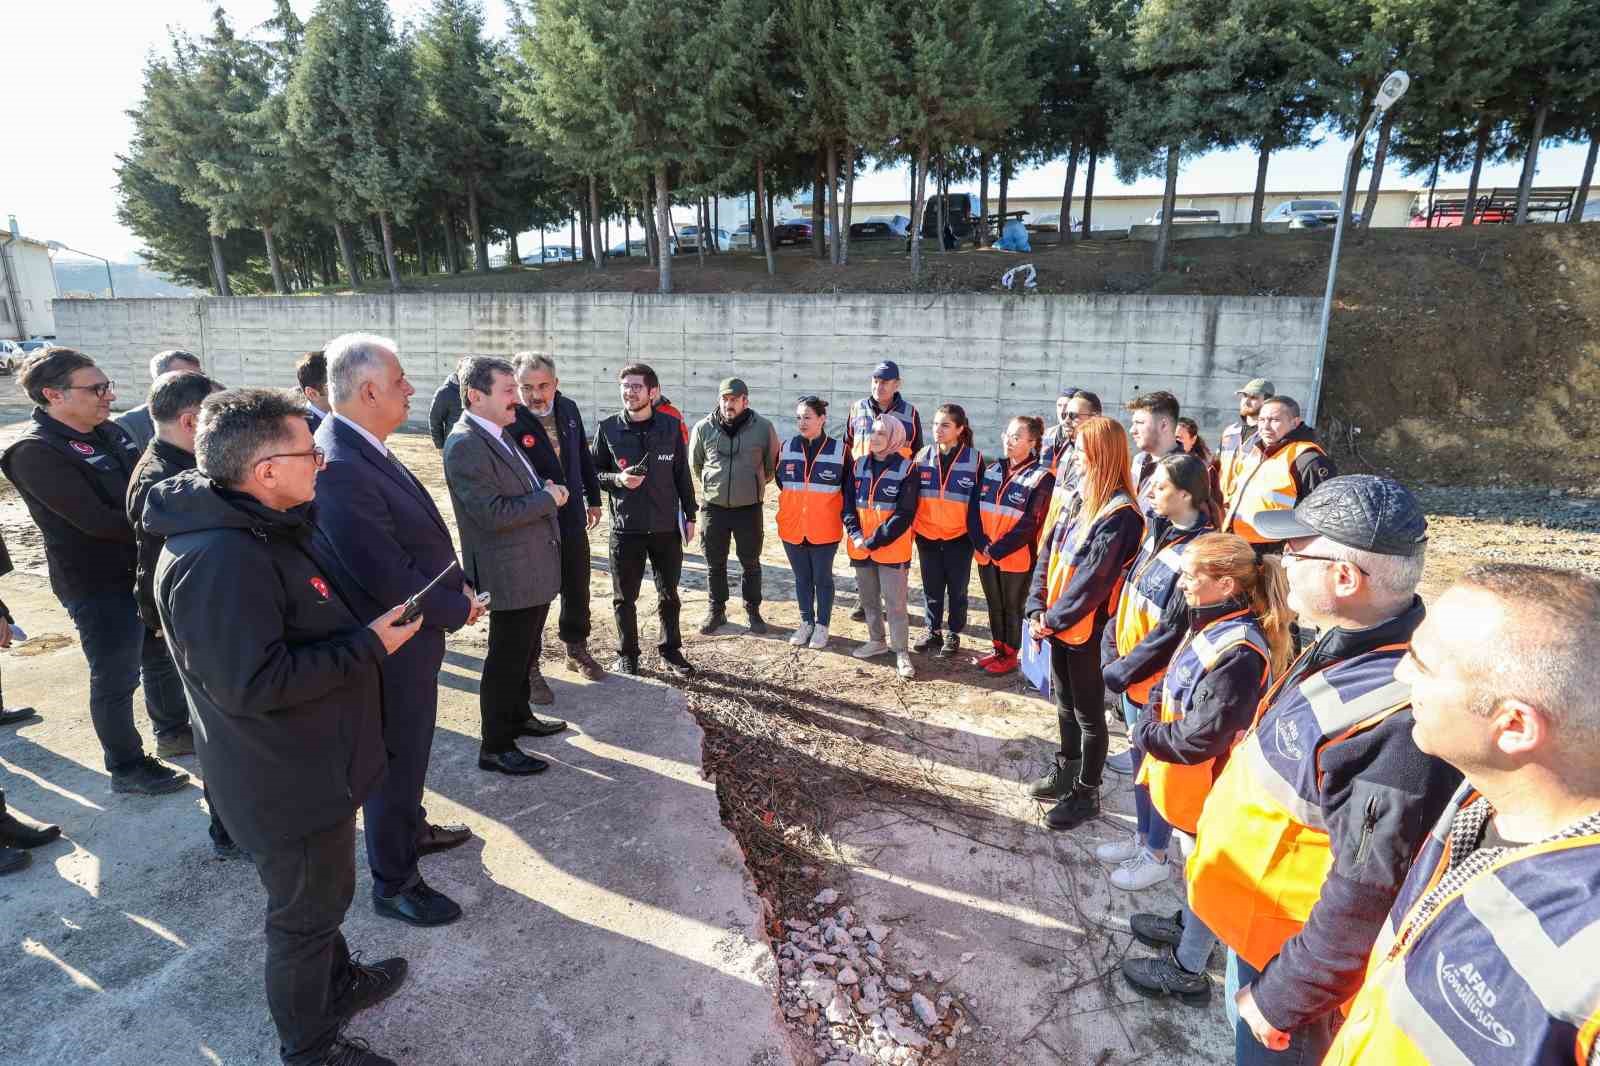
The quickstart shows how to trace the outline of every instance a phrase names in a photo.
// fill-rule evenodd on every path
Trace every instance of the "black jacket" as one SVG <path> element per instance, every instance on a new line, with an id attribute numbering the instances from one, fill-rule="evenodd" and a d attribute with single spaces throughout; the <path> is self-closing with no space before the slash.
<path id="1" fill-rule="evenodd" d="M 213 801 L 234 838 L 249 852 L 272 850 L 352 816 L 386 771 L 387 757 L 382 737 L 380 665 L 386 654 L 380 640 L 353 611 L 344 591 L 350 583 L 330 545 L 315 526 L 313 504 L 277 512 L 248 496 L 220 488 L 195 470 L 153 487 L 146 502 L 145 527 L 166 540 L 156 569 L 155 586 L 161 619 L 192 710 L 197 748 Z"/>
<path id="2" fill-rule="evenodd" d="M 613 533 L 654 533 L 679 531 L 679 513 L 693 520 L 697 504 L 680 420 L 656 410 L 646 421 L 634 422 L 624 412 L 605 418 L 598 427 L 593 446 L 593 462 L 600 486 L 607 493 Z M 621 469 L 643 464 L 646 479 L 637 489 L 629 490 L 621 485 Z"/>
<path id="3" fill-rule="evenodd" d="M 1329 831 L 1333 864 L 1304 927 L 1289 940 L 1254 985 L 1254 998 L 1264 1017 L 1278 1029 L 1289 1030 L 1335 1009 L 1356 992 L 1362 982 L 1369 953 L 1418 851 L 1462 779 L 1460 773 L 1443 761 L 1420 751 L 1412 737 L 1414 716 L 1409 707 L 1388 717 L 1381 725 L 1326 749 L 1319 761 L 1320 806 Z M 1286 685 L 1292 685 L 1314 668 L 1389 644 L 1406 642 L 1424 617 L 1423 603 L 1418 599 L 1398 617 L 1364 630 L 1329 629 L 1290 670 Z"/>
<path id="4" fill-rule="evenodd" d="M 1111 693 L 1121 695 L 1132 685 L 1144 680 L 1167 666 L 1189 628 L 1190 612 L 1181 590 L 1174 584 L 1170 598 L 1164 606 L 1161 622 L 1124 656 L 1119 656 L 1114 625 L 1105 628 L 1101 644 L 1101 659 L 1105 686 Z M 1186 529 L 1175 526 L 1169 518 L 1147 512 L 1146 539 L 1153 534 L 1157 552 L 1181 539 L 1191 539 L 1214 530 L 1208 517 L 1200 514 L 1194 527 Z"/>
<path id="5" fill-rule="evenodd" d="M 578 405 L 558 391 L 554 395 L 553 409 L 561 442 L 561 455 L 557 456 L 537 415 L 524 405 L 519 404 L 510 431 L 541 477 L 561 484 L 569 489 L 568 502 L 558 511 L 558 520 L 563 537 L 575 536 L 587 530 L 586 508 L 601 506 L 600 486 Z"/>
<path id="6" fill-rule="evenodd" d="M 142 524 L 143 511 L 149 492 L 154 486 L 196 466 L 195 454 L 156 437 L 148 446 L 133 470 L 126 497 L 126 516 L 137 537 L 137 560 L 135 594 L 141 616 L 148 629 L 160 632 L 161 625 L 154 592 L 154 573 L 164 538 L 151 534 Z"/>
<path id="7" fill-rule="evenodd" d="M 893 512 L 864 540 L 865 548 L 869 551 L 878 549 L 895 541 L 914 525 L 920 499 L 921 484 L 914 461 L 902 459 L 898 454 L 892 454 L 885 459 L 867 456 L 867 470 L 868 484 L 872 478 L 892 465 L 904 462 L 910 463 L 910 472 L 905 478 Z M 854 477 L 855 464 L 846 463 L 845 501 L 842 517 L 843 525 L 849 537 L 861 537 L 862 528 L 855 504 L 856 483 Z M 866 560 L 852 560 L 852 565 L 862 565 Z M 899 566 L 910 566 L 907 562 Z"/>
<path id="8" fill-rule="evenodd" d="M 430 434 L 436 448 L 442 450 L 446 439 L 460 417 L 463 410 L 463 404 L 457 377 L 453 372 L 435 392 L 429 412 L 429 424 Z"/>
<path id="9" fill-rule="evenodd" d="M 0 469 L 19 491 L 44 541 L 51 587 L 62 604 L 70 604 L 110 589 L 132 590 L 136 560 L 135 536 L 125 511 L 127 485 L 140 453 L 126 432 L 109 419 L 85 435 L 72 429 L 35 407 L 30 428 L 0 455 Z"/>
<path id="10" fill-rule="evenodd" d="M 1265 664 L 1260 654 L 1248 647 L 1234 647 L 1225 652 L 1195 685 L 1188 714 L 1178 721 L 1159 722 L 1159 691 L 1153 695 L 1149 706 L 1136 722 L 1130 737 L 1138 747 L 1159 760 L 1180 765 L 1194 765 L 1212 758 L 1225 758 L 1239 733 L 1250 728 L 1264 688 Z M 1218 617 L 1240 610 L 1241 603 L 1226 602 L 1202 608 L 1183 608 L 1189 620 L 1180 633 L 1192 628 L 1203 629 Z M 1180 592 L 1174 598 L 1183 601 Z"/>

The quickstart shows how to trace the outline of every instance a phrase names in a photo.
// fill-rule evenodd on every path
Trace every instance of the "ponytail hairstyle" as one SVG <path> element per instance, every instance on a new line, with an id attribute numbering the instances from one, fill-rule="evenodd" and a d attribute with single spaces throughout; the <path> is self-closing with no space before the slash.
<path id="1" fill-rule="evenodd" d="M 1192 449 L 1188 449 L 1187 453 L 1208 464 L 1212 462 L 1213 458 L 1212 452 L 1202 436 L 1198 423 L 1192 418 L 1185 416 L 1177 419 L 1177 424 L 1186 429 L 1193 435 L 1194 443 Z"/>
<path id="2" fill-rule="evenodd" d="M 815 395 L 807 395 L 802 397 L 797 401 L 797 405 L 804 405 L 820 418 L 826 420 L 828 404 L 825 400 Z"/>
<path id="3" fill-rule="evenodd" d="M 1102 416 L 1094 416 L 1078 425 L 1076 444 L 1083 457 L 1083 470 L 1079 488 L 1083 503 L 1080 516 L 1085 524 L 1083 536 L 1099 511 L 1120 492 L 1131 500 L 1137 495 L 1132 480 L 1129 441 L 1126 431 L 1118 421 Z"/>
<path id="4" fill-rule="evenodd" d="M 1263 631 L 1269 647 L 1269 661 L 1272 677 L 1280 677 L 1288 667 L 1292 645 L 1291 625 L 1295 615 L 1288 605 L 1288 583 L 1280 561 L 1272 555 L 1258 560 L 1252 546 L 1240 536 L 1227 533 L 1212 533 L 1196 538 L 1186 550 L 1186 557 L 1192 558 L 1195 571 L 1213 578 L 1232 578 L 1238 589 L 1238 597 L 1246 603 Z"/>
<path id="5" fill-rule="evenodd" d="M 1038 456 L 1044 433 L 1044 422 L 1039 416 L 1019 415 L 1013 417 L 1012 421 L 1022 423 L 1032 437 L 1033 445 L 1030 450 L 1033 455 Z"/>
<path id="6" fill-rule="evenodd" d="M 957 447 L 972 447 L 974 438 L 969 420 L 963 406 L 955 403 L 946 403 L 939 406 L 937 413 L 947 415 L 960 427 L 958 435 Z"/>
<path id="7" fill-rule="evenodd" d="M 1157 462 L 1165 471 L 1173 486 L 1188 495 L 1193 505 L 1200 514 L 1208 519 L 1214 528 L 1220 527 L 1221 517 L 1216 500 L 1212 499 L 1210 472 L 1206 464 L 1194 455 L 1186 453 L 1165 456 Z"/>

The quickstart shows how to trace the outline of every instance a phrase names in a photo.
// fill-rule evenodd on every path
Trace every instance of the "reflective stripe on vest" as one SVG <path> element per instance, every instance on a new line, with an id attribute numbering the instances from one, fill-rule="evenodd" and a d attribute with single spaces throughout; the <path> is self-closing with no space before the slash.
<path id="1" fill-rule="evenodd" d="M 1254 544 L 1275 543 L 1274 539 L 1258 533 L 1252 521 L 1257 514 L 1268 511 L 1292 509 L 1297 501 L 1297 489 L 1293 474 L 1294 461 L 1301 455 L 1309 451 L 1325 454 L 1321 446 L 1312 441 L 1293 441 L 1263 460 L 1260 448 L 1254 448 L 1237 464 L 1233 494 L 1224 528 Z"/>
<path id="2" fill-rule="evenodd" d="M 968 445 L 961 448 L 942 477 L 937 445 L 928 445 L 916 457 L 916 468 L 920 481 L 920 494 L 914 529 L 915 534 L 934 540 L 951 540 L 967 535 L 967 515 L 971 499 L 979 491 L 979 468 L 977 453 Z"/>
<path id="3" fill-rule="evenodd" d="M 1056 479 L 1041 527 L 1038 532 L 1036 542 L 1042 554 L 1045 549 L 1061 513 L 1071 513 L 1071 502 L 1078 492 L 1078 480 L 1072 473 L 1067 464 L 1057 463 Z"/>
<path id="4" fill-rule="evenodd" d="M 1218 452 L 1219 473 L 1218 480 L 1222 508 L 1225 512 L 1232 503 L 1232 493 L 1239 467 L 1254 441 L 1255 433 L 1253 427 L 1247 434 L 1242 423 L 1234 423 L 1223 431 Z"/>
<path id="5" fill-rule="evenodd" d="M 1516 848 L 1479 873 L 1418 922 L 1417 905 L 1447 871 L 1450 861 L 1449 825 L 1455 814 L 1477 797 L 1464 786 L 1418 857 L 1370 959 L 1366 978 L 1324 1063 L 1372 1066 L 1491 1063 L 1502 1066 L 1589 1062 L 1600 1025 L 1600 875 L 1600 833 Z"/>
<path id="6" fill-rule="evenodd" d="M 849 458 L 852 462 L 868 456 L 872 423 L 879 415 L 871 408 L 871 401 L 870 397 L 859 399 L 852 404 L 849 413 L 852 441 L 852 449 Z M 911 442 L 914 434 L 916 409 L 897 394 L 890 408 L 882 414 L 894 416 L 905 428 L 906 444 L 897 452 L 904 458 L 912 458 Z"/>
<path id="7" fill-rule="evenodd" d="M 1115 513 L 1125 508 L 1137 511 L 1130 497 L 1119 492 L 1093 516 L 1079 515 L 1076 523 L 1062 523 L 1062 528 L 1051 537 L 1047 565 L 1045 606 L 1047 611 L 1057 601 L 1068 586 L 1076 569 L 1086 561 L 1088 548 L 1093 542 L 1093 531 Z M 1061 643 L 1074 646 L 1086 643 L 1092 635 L 1096 611 L 1091 610 L 1065 630 L 1050 633 L 1051 638 Z M 1122 586 L 1120 575 L 1107 605 L 1114 611 Z"/>
<path id="8" fill-rule="evenodd" d="M 833 544 L 843 539 L 843 477 L 845 466 L 843 443 L 835 438 L 826 438 L 813 461 L 807 462 L 804 438 L 796 436 L 787 443 L 779 454 L 778 475 L 780 486 L 777 516 L 777 526 L 780 539 L 787 543 Z"/>
<path id="9" fill-rule="evenodd" d="M 1206 530 L 1198 527 L 1192 530 L 1184 531 L 1157 551 L 1154 541 L 1155 530 L 1148 528 L 1139 553 L 1129 570 L 1129 576 L 1118 604 L 1114 623 L 1118 656 L 1125 656 L 1156 627 L 1176 590 L 1181 570 L 1181 558 L 1189 543 Z M 1164 669 L 1128 687 L 1125 694 L 1136 703 L 1144 706 L 1162 679 Z"/>
<path id="10" fill-rule="evenodd" d="M 1303 925 L 1318 897 L 1333 860 L 1317 782 L 1319 755 L 1326 748 L 1372 728 L 1410 704 L 1410 688 L 1393 677 L 1406 645 L 1396 643 L 1332 664 L 1286 688 L 1280 681 L 1262 699 L 1253 728 L 1233 751 L 1204 806 L 1197 829 L 1197 842 L 1186 868 L 1192 911 L 1226 944 L 1259 971 Z"/>
<path id="11" fill-rule="evenodd" d="M 1180 647 L 1165 674 L 1158 719 L 1162 723 L 1180 721 L 1188 715 L 1197 686 L 1227 651 L 1240 646 L 1250 646 L 1262 656 L 1262 676 L 1264 682 L 1270 667 L 1270 648 L 1255 619 L 1243 610 L 1217 618 L 1198 633 L 1191 633 Z M 1169 823 L 1194 836 L 1202 810 L 1217 773 L 1216 757 L 1194 765 L 1168 763 L 1148 755 L 1142 762 L 1138 782 L 1147 785 L 1151 801 Z"/>
<path id="12" fill-rule="evenodd" d="M 856 462 L 854 472 L 855 507 L 863 539 L 867 539 L 894 513 L 906 479 L 912 474 L 913 466 L 909 459 L 902 458 L 873 479 L 867 477 L 868 459 L 864 457 Z M 853 542 L 847 542 L 847 551 L 851 559 L 873 561 L 888 564 L 908 563 L 911 558 L 914 532 L 908 527 L 896 540 L 869 551 L 858 549 Z"/>
<path id="13" fill-rule="evenodd" d="M 1010 532 L 1025 515 L 1029 499 L 1049 470 L 1034 457 L 1003 476 L 1000 461 L 990 464 L 984 472 L 979 505 L 981 527 L 991 543 Z M 1002 558 L 992 560 L 1003 572 L 1018 573 L 1031 571 L 1035 558 L 1033 544 L 1023 544 Z"/>

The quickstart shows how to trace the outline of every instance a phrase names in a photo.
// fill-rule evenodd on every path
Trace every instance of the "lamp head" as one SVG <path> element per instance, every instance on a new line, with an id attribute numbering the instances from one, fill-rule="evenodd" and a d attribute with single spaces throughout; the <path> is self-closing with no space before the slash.
<path id="1" fill-rule="evenodd" d="M 1390 109 L 1406 92 L 1409 86 L 1409 76 L 1403 71 L 1394 71 L 1386 78 L 1378 90 L 1374 104 L 1376 110 L 1381 113 Z"/>

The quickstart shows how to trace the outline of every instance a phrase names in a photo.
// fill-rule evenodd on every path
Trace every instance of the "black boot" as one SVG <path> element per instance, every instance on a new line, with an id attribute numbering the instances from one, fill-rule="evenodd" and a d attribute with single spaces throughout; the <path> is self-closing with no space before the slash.
<path id="1" fill-rule="evenodd" d="M 912 645 L 913 649 L 920 653 L 928 653 L 937 651 L 943 646 L 944 640 L 943 635 L 939 629 L 930 629 L 924 636 Z"/>
<path id="2" fill-rule="evenodd" d="M 25 825 L 7 812 L 0 808 L 0 846 L 8 846 L 24 848 L 34 848 L 50 843 L 60 837 L 60 830 L 58 826 L 48 825 L 38 828 Z"/>
<path id="3" fill-rule="evenodd" d="M 1123 975 L 1130 986 L 1142 995 L 1154 998 L 1172 996 L 1189 1005 L 1204 1005 L 1209 1001 L 1211 982 L 1207 973 L 1191 973 L 1178 963 L 1173 950 L 1168 950 L 1163 956 L 1126 958 L 1121 965 Z"/>
<path id="4" fill-rule="evenodd" d="M 1060 831 L 1071 830 L 1094 818 L 1099 812 L 1099 786 L 1087 786 L 1079 781 L 1073 786 L 1046 815 L 1045 821 L 1049 828 Z"/>
<path id="5" fill-rule="evenodd" d="M 1081 760 L 1068 760 L 1061 751 L 1054 755 L 1054 764 L 1050 772 L 1034 781 L 1030 787 L 1030 793 L 1033 798 L 1044 801 L 1057 800 L 1067 793 L 1076 779 L 1081 764 Z"/>

